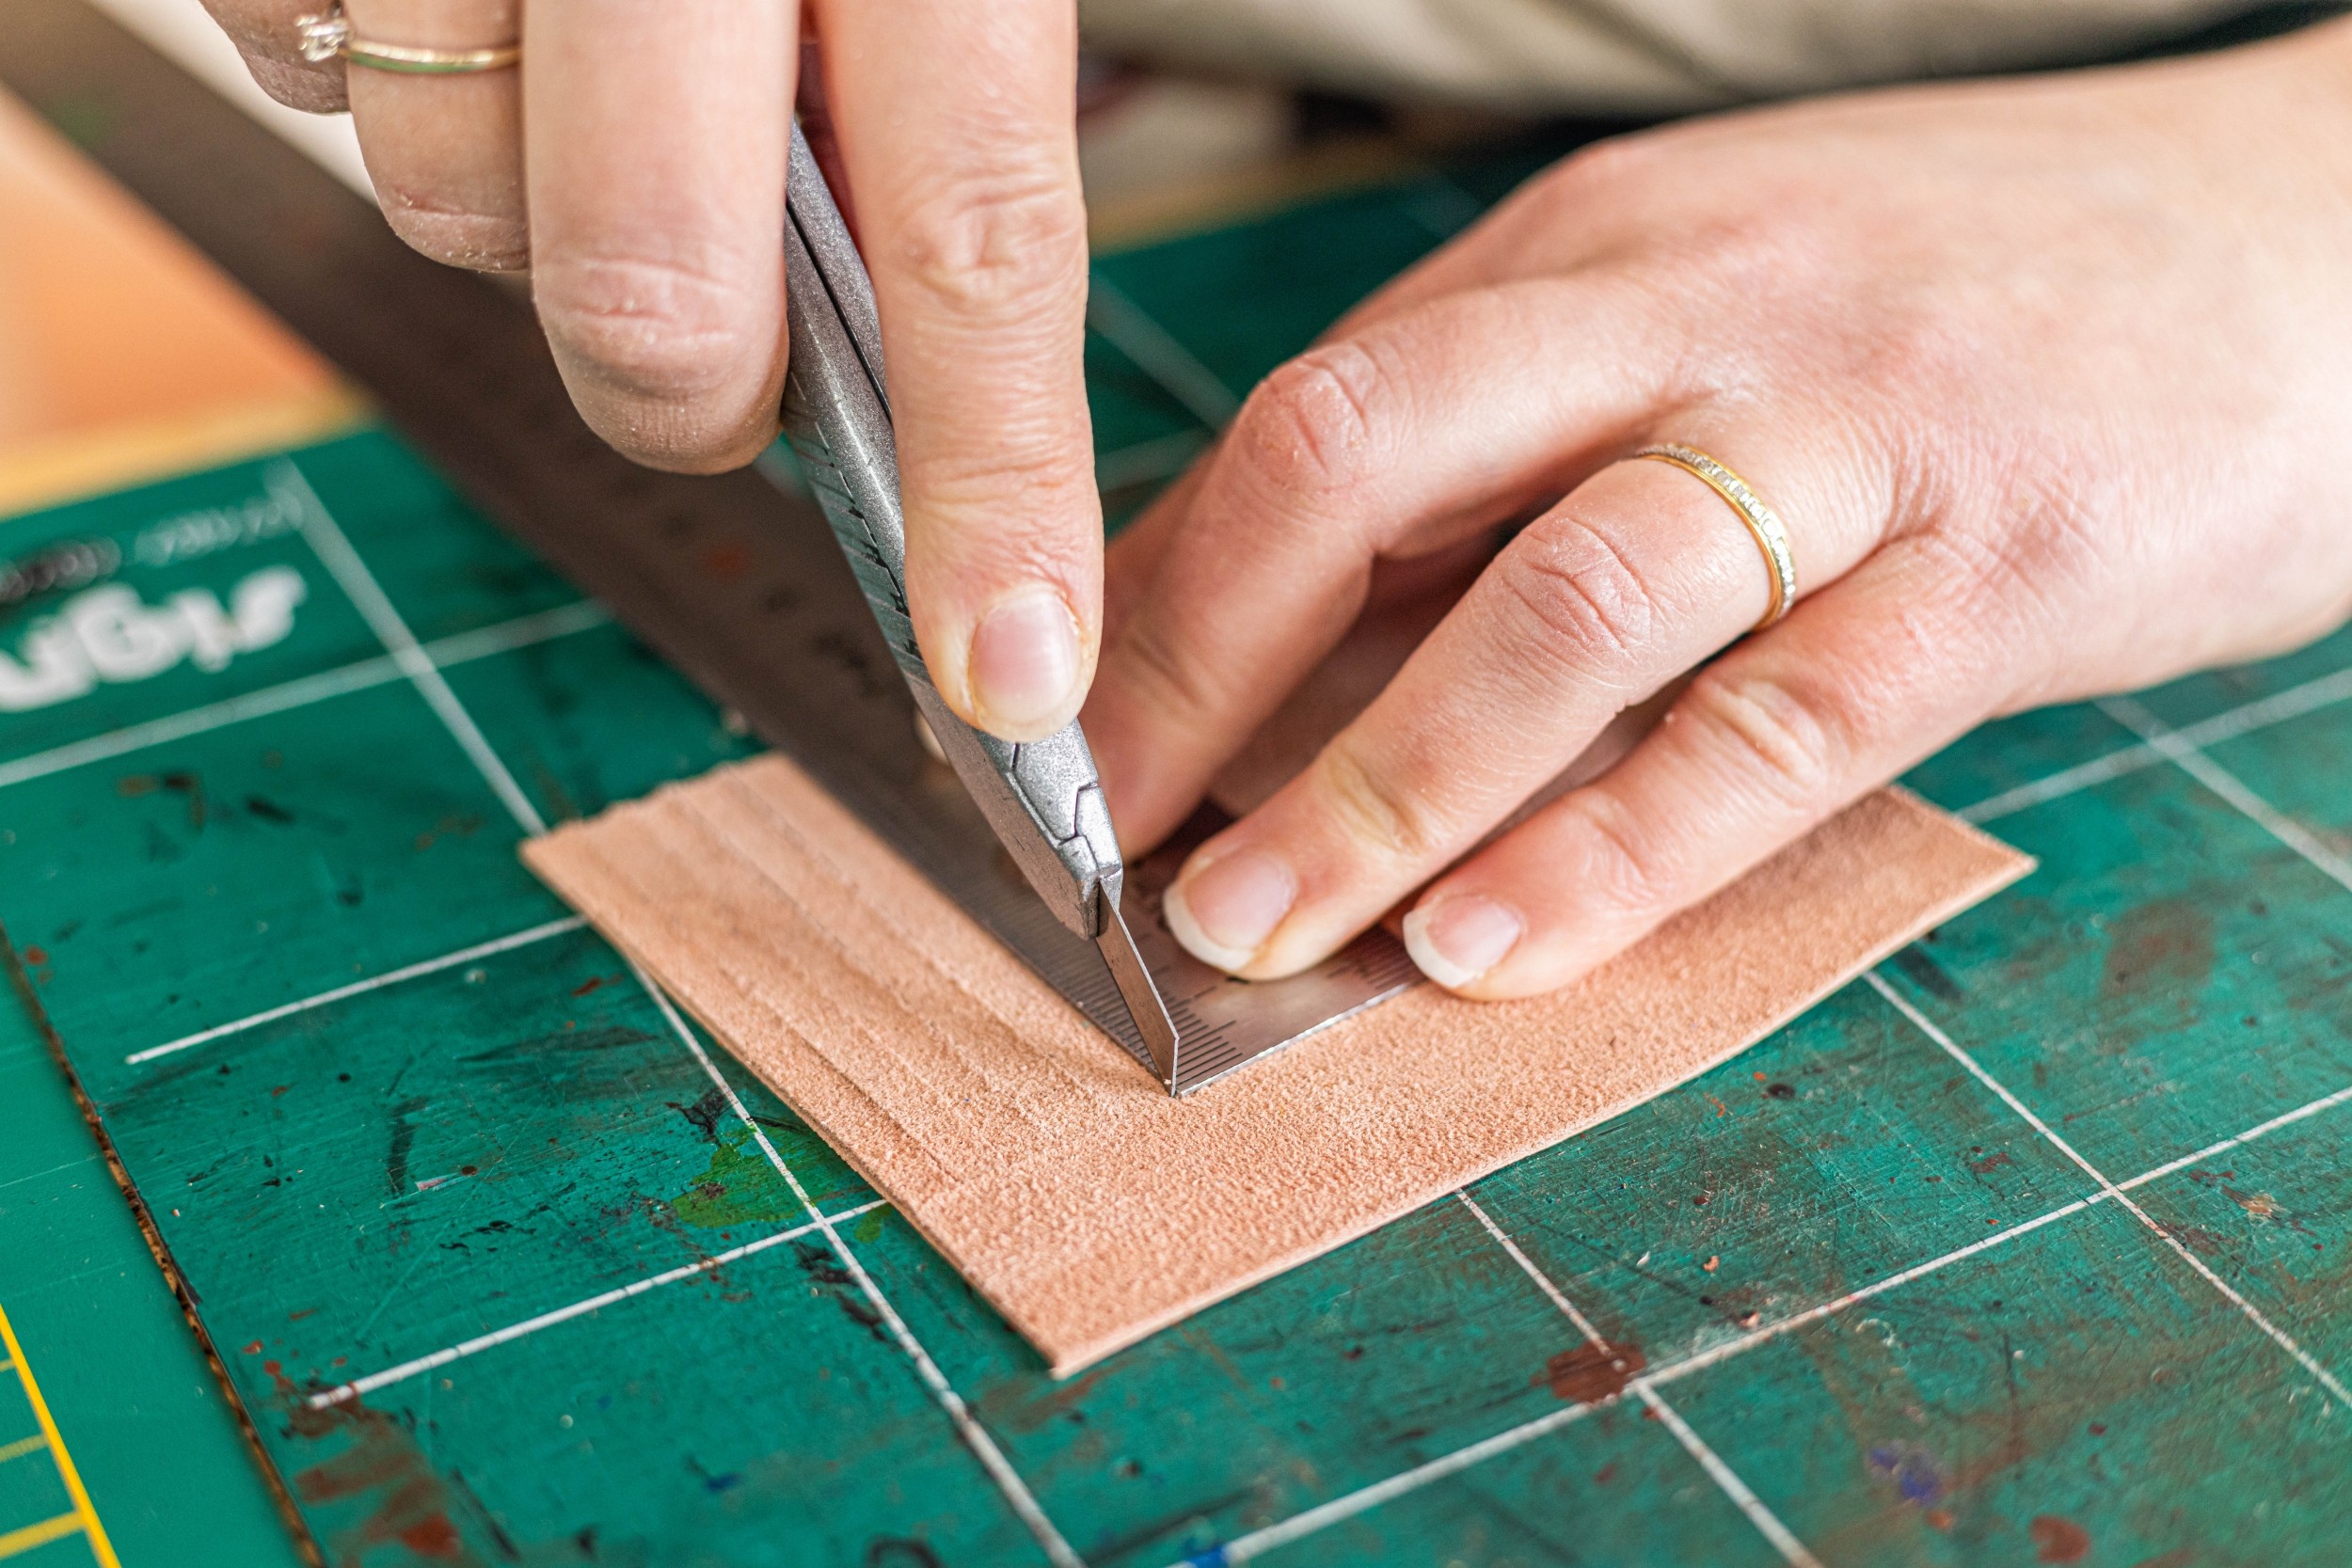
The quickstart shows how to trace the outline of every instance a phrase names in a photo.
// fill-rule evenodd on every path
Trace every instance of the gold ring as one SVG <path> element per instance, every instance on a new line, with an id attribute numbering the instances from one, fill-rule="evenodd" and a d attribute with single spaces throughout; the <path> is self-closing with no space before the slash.
<path id="1" fill-rule="evenodd" d="M 1780 519 L 1739 475 L 1710 456 L 1691 448 L 1674 444 L 1661 444 L 1643 448 L 1632 456 L 1664 463 L 1686 471 L 1708 485 L 1734 509 L 1762 552 L 1771 580 L 1769 606 L 1753 629 L 1761 631 L 1785 616 L 1797 596 L 1796 574 L 1788 538 Z"/>
<path id="2" fill-rule="evenodd" d="M 316 64 L 340 55 L 350 65 L 389 72 L 414 74 L 463 74 L 508 69 L 517 64 L 522 55 L 519 44 L 464 50 L 441 50 L 365 40 L 356 36 L 339 3 L 322 13 L 299 17 L 296 24 L 303 57 Z"/>

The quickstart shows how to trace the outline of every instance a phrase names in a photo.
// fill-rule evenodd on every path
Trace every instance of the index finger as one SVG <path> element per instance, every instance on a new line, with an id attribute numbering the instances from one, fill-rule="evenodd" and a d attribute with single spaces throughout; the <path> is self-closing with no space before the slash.
<path id="1" fill-rule="evenodd" d="M 832 0 L 817 8 L 827 102 L 879 306 L 898 454 L 908 545 L 908 595 L 916 636 L 941 694 L 962 718 L 1008 740 L 1041 739 L 1073 718 L 1092 674 L 1100 631 L 1102 535 L 1082 362 L 1088 261 L 1074 130 L 1076 25 L 1070 1 Z"/>

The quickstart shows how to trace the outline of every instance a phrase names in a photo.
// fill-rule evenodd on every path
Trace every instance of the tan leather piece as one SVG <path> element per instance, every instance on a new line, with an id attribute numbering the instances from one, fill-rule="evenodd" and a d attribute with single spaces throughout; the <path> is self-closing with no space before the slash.
<path id="1" fill-rule="evenodd" d="M 530 865 L 628 953 L 850 1161 L 1065 1375 L 1191 1313 L 1667 1089 L 1736 1053 L 1883 956 L 2031 868 L 2028 859 L 1899 790 L 1875 794 L 1579 985 L 1547 998 L 1503 1005 L 1466 1004 L 1425 986 L 1177 1101 L 787 761 L 773 755 L 734 766 L 552 832 L 524 848 Z"/>

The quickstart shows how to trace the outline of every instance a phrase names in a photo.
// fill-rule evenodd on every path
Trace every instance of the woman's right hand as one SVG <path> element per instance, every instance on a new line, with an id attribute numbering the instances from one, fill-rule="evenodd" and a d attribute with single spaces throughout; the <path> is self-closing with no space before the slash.
<path id="1" fill-rule="evenodd" d="M 745 464 L 775 436 L 787 352 L 781 243 L 788 131 L 804 53 L 847 188 L 838 189 L 875 281 L 898 436 L 913 621 L 942 695 L 967 721 L 1010 740 L 1042 737 L 1073 718 L 1091 678 L 1101 619 L 1101 530 L 1081 358 L 1088 259 L 1073 125 L 1076 38 L 1073 0 L 809 0 L 805 19 L 792 0 L 569 0 L 526 10 L 518 0 L 345 0 L 354 35 L 373 41 L 454 51 L 523 43 L 520 68 L 451 76 L 396 74 L 302 57 L 300 20 L 325 0 L 206 0 L 267 92 L 306 111 L 350 110 L 388 221 L 412 246 L 440 261 L 479 270 L 530 270 L 535 302 L 566 384 L 586 421 L 623 453 L 658 467 L 706 472 Z"/>

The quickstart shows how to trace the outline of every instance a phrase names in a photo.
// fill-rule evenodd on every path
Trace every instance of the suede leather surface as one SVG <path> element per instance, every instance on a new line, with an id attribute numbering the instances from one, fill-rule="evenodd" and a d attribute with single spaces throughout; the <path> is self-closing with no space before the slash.
<path id="1" fill-rule="evenodd" d="M 524 848 L 530 865 L 676 998 L 882 1192 L 1063 1376 L 1210 1305 L 1660 1093 L 1734 1054 L 1890 952 L 2030 869 L 2030 860 L 1899 789 L 1874 794 L 1581 983 L 1543 999 L 1478 1006 L 1424 986 L 1177 1101 L 787 760 L 767 755 L 559 829 Z"/>

